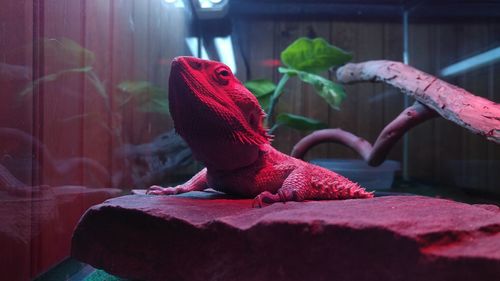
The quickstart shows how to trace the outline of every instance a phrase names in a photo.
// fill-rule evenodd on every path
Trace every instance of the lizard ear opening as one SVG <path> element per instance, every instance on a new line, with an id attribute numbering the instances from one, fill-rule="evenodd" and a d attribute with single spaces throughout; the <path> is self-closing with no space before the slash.
<path id="1" fill-rule="evenodd" d="M 268 134 L 268 130 L 264 127 L 264 119 L 266 115 L 264 111 L 260 110 L 259 112 L 253 112 L 250 117 L 248 121 L 250 125 L 254 130 L 256 132 L 265 138 L 270 142 L 273 138 L 274 137 Z"/>
<path id="2" fill-rule="evenodd" d="M 258 123 L 258 116 L 257 118 L 256 114 L 250 114 L 248 121 L 251 127 L 255 129 L 257 129 L 258 126 L 257 121 Z"/>

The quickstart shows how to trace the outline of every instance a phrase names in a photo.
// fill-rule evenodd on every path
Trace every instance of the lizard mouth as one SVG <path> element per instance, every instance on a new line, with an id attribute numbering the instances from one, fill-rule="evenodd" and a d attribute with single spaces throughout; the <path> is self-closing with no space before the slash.
<path id="1" fill-rule="evenodd" d="M 168 93 L 170 114 L 174 122 L 175 129 L 180 135 L 186 139 L 197 138 L 208 140 L 215 137 L 214 132 L 225 131 L 220 128 L 224 123 L 219 120 L 218 109 L 222 107 L 220 104 L 220 98 L 209 90 L 202 72 L 203 70 L 202 61 L 200 60 L 200 65 L 196 65 L 188 60 L 192 58 L 177 57 L 172 61 L 169 82 L 169 89 Z"/>

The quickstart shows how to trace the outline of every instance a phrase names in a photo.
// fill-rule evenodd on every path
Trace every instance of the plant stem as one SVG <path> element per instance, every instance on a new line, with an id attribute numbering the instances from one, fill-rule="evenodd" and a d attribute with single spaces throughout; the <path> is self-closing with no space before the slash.
<path id="1" fill-rule="evenodd" d="M 94 86 L 98 93 L 100 94 L 104 101 L 106 108 L 111 111 L 112 109 L 110 100 L 106 92 L 105 86 L 94 71 L 91 70 L 86 73 L 88 78 Z"/>
<path id="2" fill-rule="evenodd" d="M 274 124 L 268 131 L 269 134 L 272 135 L 273 135 L 274 131 L 282 125 L 280 124 Z"/>
<path id="3" fill-rule="evenodd" d="M 271 95 L 269 110 L 267 115 L 265 121 L 266 126 L 271 126 L 271 123 L 274 124 L 274 113 L 277 102 L 283 90 L 286 83 L 289 79 L 290 78 L 289 74 L 285 73 L 281 78 L 272 96 Z"/>

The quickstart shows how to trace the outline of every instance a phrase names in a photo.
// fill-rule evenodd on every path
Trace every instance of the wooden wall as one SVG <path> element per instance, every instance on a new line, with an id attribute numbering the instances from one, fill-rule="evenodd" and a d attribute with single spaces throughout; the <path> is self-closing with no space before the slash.
<path id="1" fill-rule="evenodd" d="M 240 20 L 235 31 L 242 39 L 242 49 L 249 62 L 251 79 L 266 78 L 280 79 L 276 67 L 265 66 L 265 60 L 278 59 L 280 52 L 295 39 L 301 36 L 314 37 L 319 36 L 354 54 L 353 62 L 381 59 L 402 61 L 403 43 L 402 24 L 393 22 L 311 21 L 295 20 Z M 438 118 L 416 128 L 409 135 L 408 155 L 409 159 L 408 171 L 411 178 L 428 183 L 469 188 L 499 193 L 500 147 L 468 132 L 454 124 Z M 376 84 L 346 85 L 347 97 L 340 111 L 330 109 L 314 92 L 312 88 L 301 83 L 296 78 L 287 85 L 286 92 L 279 105 L 279 111 L 296 113 L 312 117 L 328 123 L 331 128 L 339 127 L 352 132 L 373 142 L 383 127 L 403 110 L 403 95 L 391 88 Z M 432 74 L 438 74 L 440 69 L 465 57 L 498 46 L 500 38 L 500 25 L 491 22 L 473 23 L 430 24 L 411 23 L 409 28 L 410 64 Z M 447 80 L 476 94 L 499 102 L 500 96 L 498 89 L 500 82 L 499 63 Z M 306 158 L 360 158 L 355 153 L 338 145 L 328 144 L 317 146 Z M 294 145 L 305 134 L 281 127 L 276 133 L 275 145 L 284 152 L 289 153 Z M 403 148 L 401 140 L 389 154 L 389 159 L 402 161 Z M 247 76 L 240 72 L 240 79 L 245 80 Z"/>
<path id="2" fill-rule="evenodd" d="M 0 163 L 25 185 L 26 194 L 18 198 L 4 191 L 8 187 L 0 186 L 0 216 L 1 276 L 9 280 L 29 280 L 68 256 L 72 229 L 78 218 L 91 203 L 79 198 L 69 205 L 69 197 L 58 203 L 30 192 L 32 187 L 47 185 L 56 188 L 65 185 L 75 185 L 91 187 L 127 187 L 114 180 L 122 171 L 123 163 L 116 161 L 115 152 L 123 143 L 141 144 L 172 128 L 172 123 L 167 115 L 139 111 L 135 102 L 119 108 L 120 93 L 116 85 L 125 80 L 144 80 L 166 89 L 171 58 L 187 53 L 184 39 L 188 31 L 188 21 L 183 10 L 166 5 L 163 0 L 137 1 L 120 0 L 100 1 L 68 1 L 52 0 L 14 1 L 0 0 L 0 108 L 0 128 L 9 128 L 0 132 Z M 64 44 L 64 40 L 70 40 L 90 51 L 70 60 L 49 48 L 50 44 Z M 109 172 L 101 175 L 84 164 L 66 172 L 56 171 L 53 166 L 69 159 L 90 159 Z M 23 96 L 21 92 L 39 79 L 71 68 L 78 69 L 84 67 L 93 55 L 94 59 L 91 76 L 75 71 L 54 76 L 52 80 L 41 83 Z M 99 91 L 94 81 L 98 81 L 104 87 Z M 33 145 L 30 136 L 42 146 Z M 43 39 L 49 44 L 39 44 Z M 70 229 L 62 234 L 61 229 Z M 20 141 L 24 135 L 26 141 Z"/>
<path id="3" fill-rule="evenodd" d="M 186 50 L 184 40 L 187 28 L 183 10 L 164 5 L 162 1 L 128 1 L 124 0 L 108 1 L 83 1 L 63 2 L 55 0 L 45 2 L 44 28 L 42 36 L 46 38 L 57 38 L 66 37 L 75 41 L 95 54 L 94 72 L 103 85 L 108 98 L 103 98 L 92 82 L 84 76 L 76 80 L 58 81 L 54 89 L 42 88 L 44 100 L 41 137 L 49 149 L 56 157 L 81 156 L 96 160 L 110 172 L 118 172 L 123 169 L 122 163 L 116 162 L 113 154 L 116 148 L 125 143 L 141 144 L 148 141 L 170 128 L 172 124 L 166 115 L 145 113 L 138 110 L 138 104 L 131 103 L 120 108 L 120 93 L 116 86 L 121 82 L 129 80 L 150 82 L 165 89 L 169 70 L 169 62 L 174 56 L 184 54 Z M 92 178 L 83 168 L 81 178 L 84 185 L 90 186 L 98 184 L 105 186 L 111 186 L 110 178 L 92 183 Z M 78 114 L 86 114 L 91 112 L 99 112 L 98 118 L 87 117 L 68 122 L 60 122 Z M 75 93 L 76 98 L 72 98 L 63 92 L 69 88 Z M 65 131 L 63 136 L 52 132 Z M 50 63 L 50 58 L 46 58 L 44 64 Z M 49 174 L 46 178 L 52 178 Z"/>
<path id="4" fill-rule="evenodd" d="M 44 1 L 19 1 L 19 3 L 6 5 L 4 23 L 5 28 L 1 30 L 1 62 L 11 65 L 19 65 L 25 68 L 29 77 L 13 80 L 0 80 L 2 88 L 2 117 L 0 127 L 14 128 L 33 136 L 43 143 L 54 159 L 61 160 L 76 157 L 85 157 L 96 161 L 109 171 L 120 171 L 120 166 L 113 159 L 113 149 L 124 143 L 141 144 L 173 127 L 167 115 L 142 112 L 134 102 L 120 108 L 121 94 L 117 87 L 120 82 L 129 80 L 148 81 L 166 90 L 170 61 L 176 55 L 186 55 L 185 36 L 189 29 L 184 10 L 166 5 L 161 0 L 141 1 L 116 0 L 112 1 L 70 1 L 48 0 Z M 58 181 L 49 167 L 51 160 L 35 151 L 35 160 L 41 160 L 40 170 L 34 181 L 38 184 L 78 183 L 90 186 L 111 186 L 111 178 L 98 178 L 94 180 L 84 166 L 76 175 Z M 79 65 L 60 61 L 66 58 L 44 45 L 35 43 L 42 39 L 51 40 L 50 45 L 64 44 L 63 40 L 69 39 L 91 52 L 81 56 Z M 91 56 L 95 56 L 91 76 L 75 72 L 60 75 L 53 81 L 41 83 L 22 98 L 20 94 L 31 82 L 62 70 L 87 66 Z M 25 183 L 32 183 L 30 173 L 16 175 Z M 104 87 L 100 92 L 89 76 L 93 77 Z"/>

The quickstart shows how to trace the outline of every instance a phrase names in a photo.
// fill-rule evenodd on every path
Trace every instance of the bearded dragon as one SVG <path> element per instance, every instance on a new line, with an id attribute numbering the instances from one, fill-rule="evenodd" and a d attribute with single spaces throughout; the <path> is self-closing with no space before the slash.
<path id="1" fill-rule="evenodd" d="M 151 186 L 146 193 L 156 195 L 170 195 L 211 188 L 225 193 L 247 198 L 254 198 L 253 207 L 259 207 L 277 202 L 315 200 L 361 198 L 370 198 L 374 195 L 346 178 L 329 170 L 302 161 L 282 153 L 272 147 L 270 143 L 271 137 L 263 126 L 264 113 L 257 100 L 232 73 L 229 67 L 221 63 L 190 57 L 177 57 L 172 62 L 169 80 L 169 107 L 176 132 L 187 142 L 193 153 L 194 157 L 206 166 L 186 183 L 173 187 Z"/>

